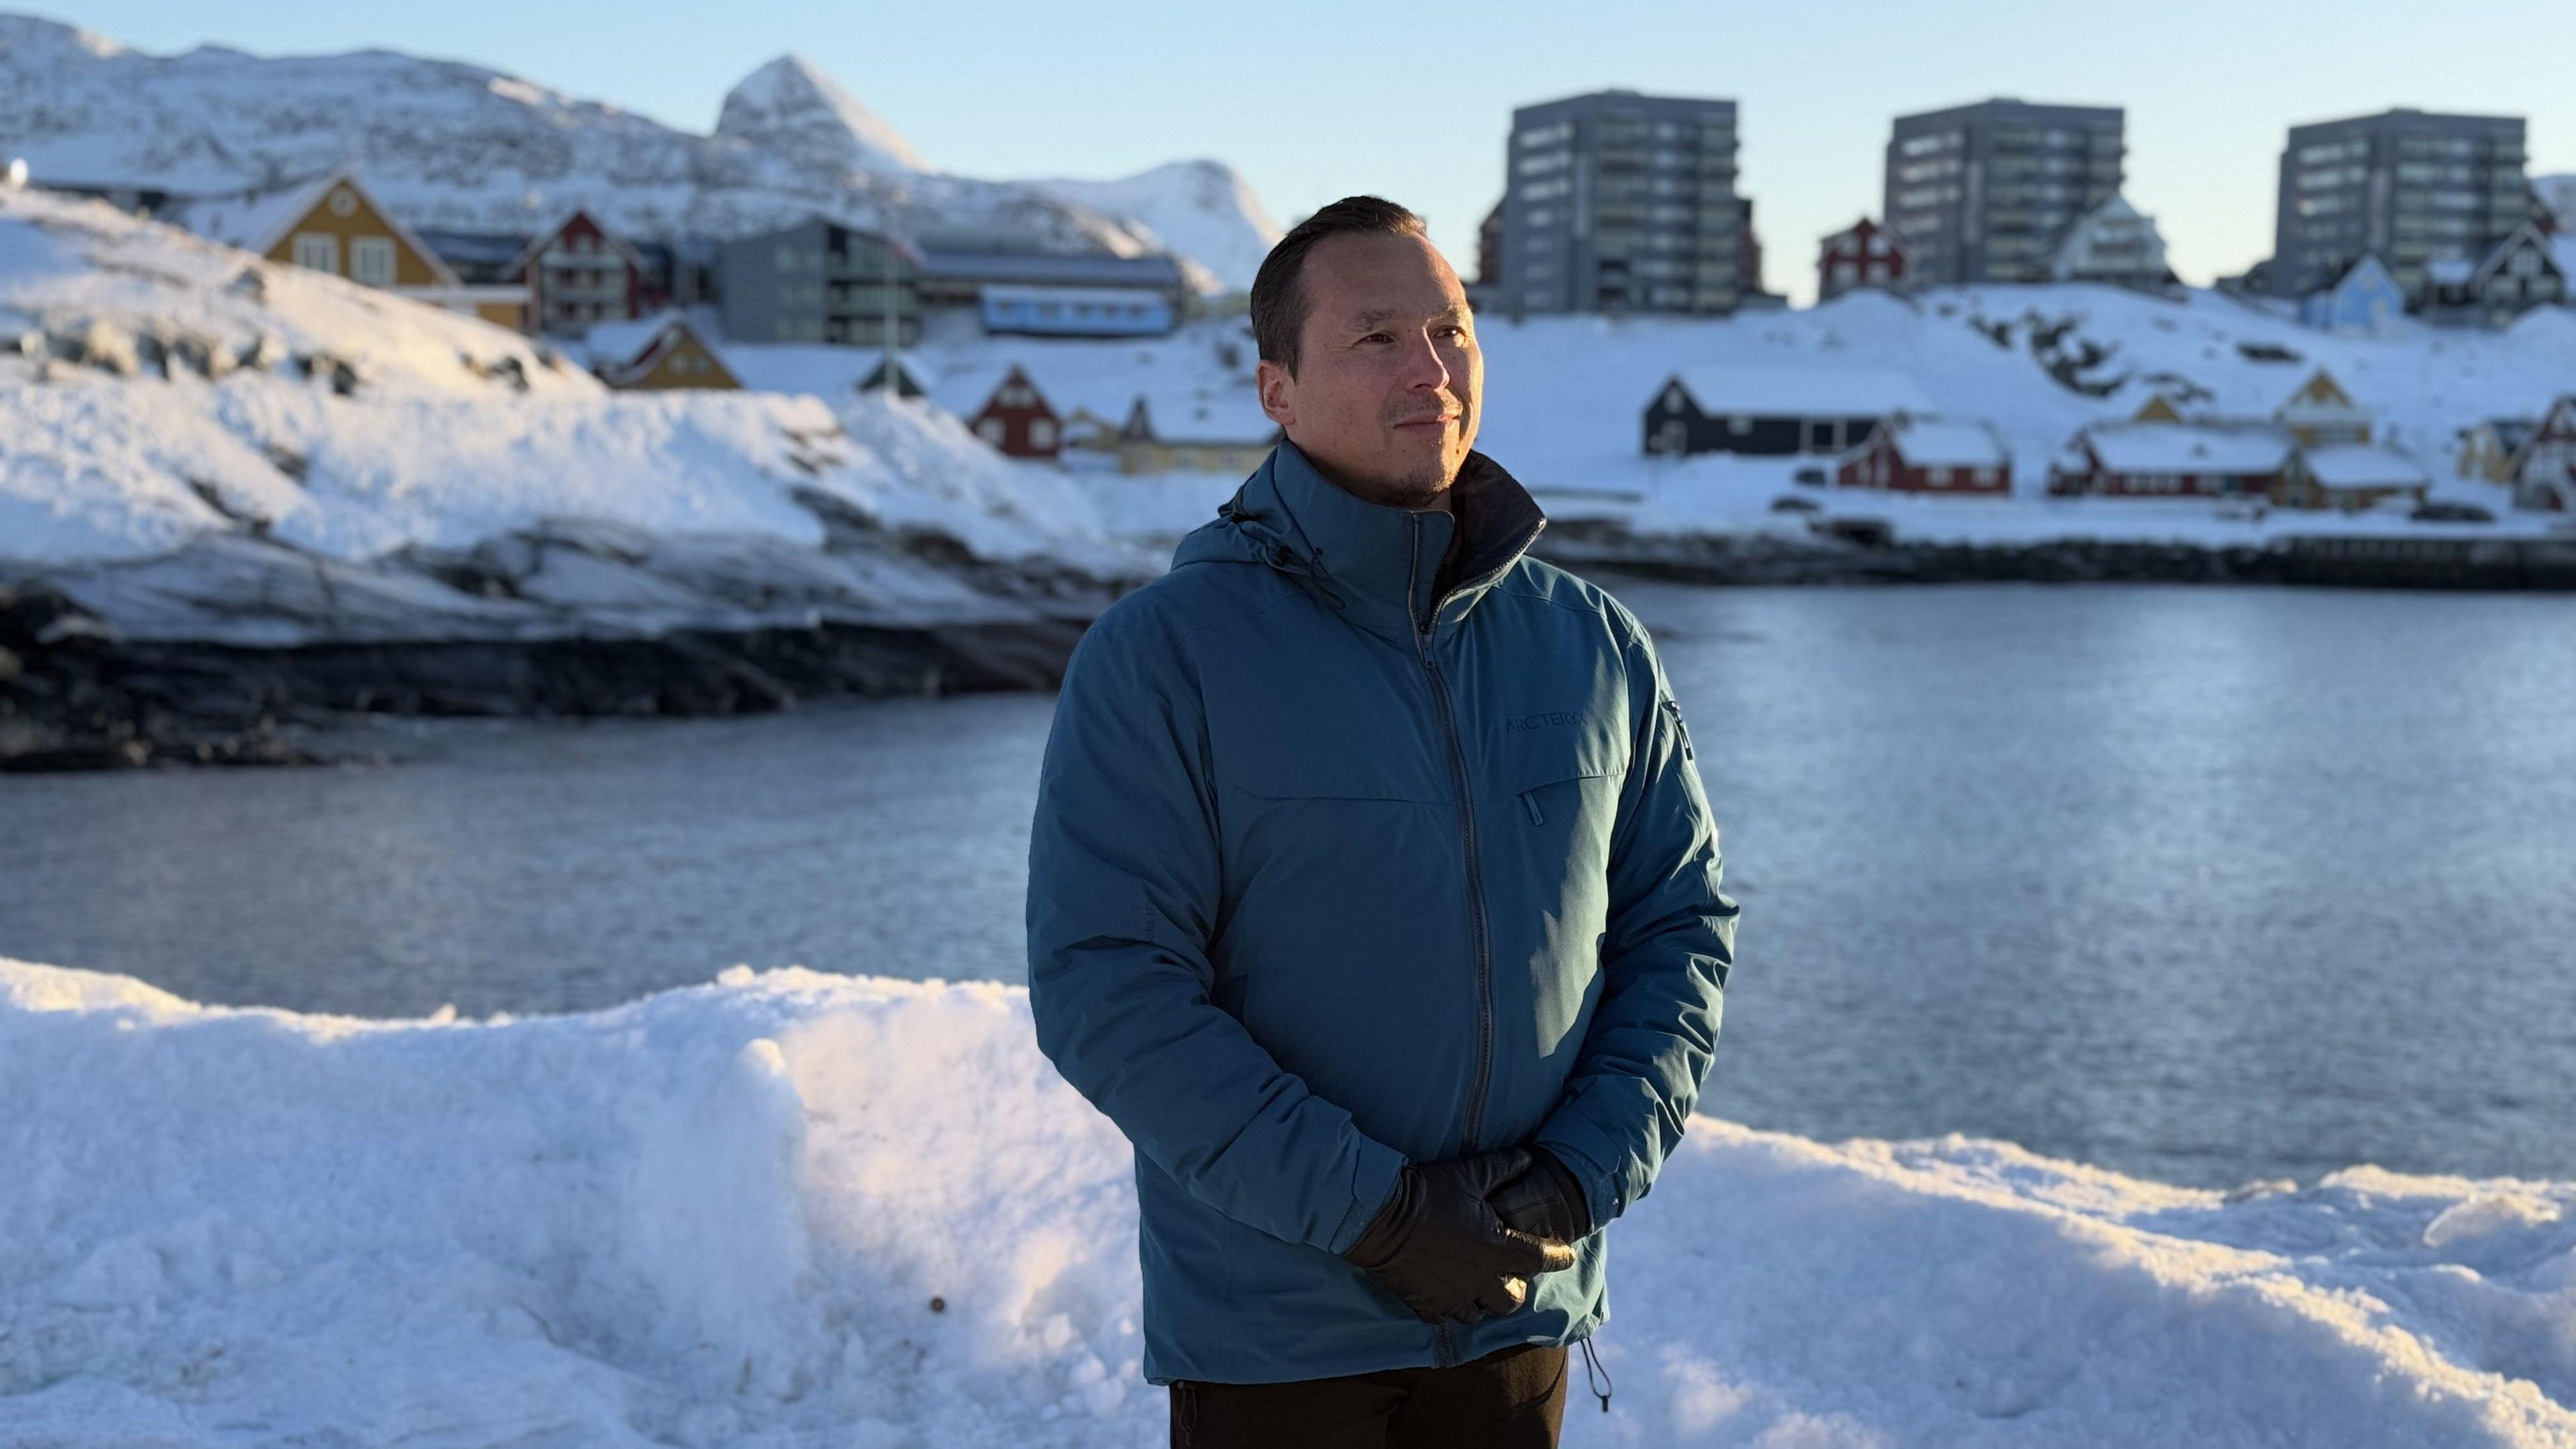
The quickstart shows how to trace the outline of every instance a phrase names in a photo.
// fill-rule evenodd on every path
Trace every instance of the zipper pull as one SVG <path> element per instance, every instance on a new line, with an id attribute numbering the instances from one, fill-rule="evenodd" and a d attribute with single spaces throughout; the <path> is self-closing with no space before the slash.
<path id="1" fill-rule="evenodd" d="M 1535 797 L 1536 791 L 1524 791 L 1520 797 L 1534 825 L 1544 825 L 1545 821 L 1543 813 Z"/>

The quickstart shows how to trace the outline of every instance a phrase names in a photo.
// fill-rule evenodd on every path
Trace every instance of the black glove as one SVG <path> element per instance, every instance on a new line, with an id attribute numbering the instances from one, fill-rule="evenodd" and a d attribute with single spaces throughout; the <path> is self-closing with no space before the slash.
<path id="1" fill-rule="evenodd" d="M 1528 1148 L 1529 1169 L 1496 1187 L 1486 1198 L 1498 1216 L 1509 1226 L 1539 1238 L 1568 1243 L 1578 1242 L 1592 1232 L 1588 1201 L 1581 1184 L 1556 1156 L 1542 1147 Z"/>
<path id="2" fill-rule="evenodd" d="M 1517 1148 L 1402 1168 L 1394 1196 L 1343 1255 L 1427 1322 L 1468 1322 L 1517 1310 L 1523 1303 L 1528 1276 L 1572 1267 L 1575 1257 L 1569 1243 L 1544 1241 L 1505 1225 L 1486 1201 L 1487 1193 L 1529 1169 L 1529 1153 Z"/>

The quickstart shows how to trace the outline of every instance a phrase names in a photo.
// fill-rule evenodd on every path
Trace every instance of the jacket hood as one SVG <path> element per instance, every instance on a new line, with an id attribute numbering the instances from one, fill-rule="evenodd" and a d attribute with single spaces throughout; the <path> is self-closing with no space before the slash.
<path id="1" fill-rule="evenodd" d="M 1198 563 L 1260 563 L 1288 574 L 1363 629 L 1403 643 L 1416 633 L 1454 625 L 1526 550 L 1544 528 L 1547 519 L 1522 484 L 1484 454 L 1470 452 L 1450 490 L 1450 511 L 1401 509 L 1362 500 L 1325 477 L 1295 444 L 1283 440 L 1211 521 L 1184 537 L 1173 558 L 1174 569 Z M 1447 573 L 1441 569 L 1453 532 L 1461 534 L 1458 556 Z"/>

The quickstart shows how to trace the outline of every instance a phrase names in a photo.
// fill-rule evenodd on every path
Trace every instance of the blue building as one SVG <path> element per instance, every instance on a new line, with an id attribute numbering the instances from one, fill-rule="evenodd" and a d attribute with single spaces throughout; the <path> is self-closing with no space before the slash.
<path id="1" fill-rule="evenodd" d="M 2391 330 L 2406 313 L 2406 291 L 2374 254 L 2363 254 L 2329 286 L 2300 298 L 2300 319 L 2308 325 L 2337 333 L 2371 335 Z"/>
<path id="2" fill-rule="evenodd" d="M 1169 294 L 1132 288 L 1011 285 L 984 285 L 977 300 L 984 332 L 1074 337 L 1132 337 L 1165 335 L 1174 330 L 1178 320 Z"/>

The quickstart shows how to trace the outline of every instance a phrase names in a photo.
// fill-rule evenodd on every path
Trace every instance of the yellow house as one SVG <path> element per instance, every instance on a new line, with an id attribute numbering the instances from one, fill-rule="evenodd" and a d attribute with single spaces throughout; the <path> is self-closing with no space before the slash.
<path id="1" fill-rule="evenodd" d="M 738 391 L 744 385 L 715 349 L 683 317 L 670 316 L 654 329 L 642 347 L 623 360 L 607 359 L 594 364 L 598 374 L 610 387 L 620 390 L 713 389 Z"/>
<path id="2" fill-rule="evenodd" d="M 2139 422 L 2183 423 L 2185 419 L 2168 394 L 2160 392 L 2151 397 L 2131 421 Z"/>
<path id="3" fill-rule="evenodd" d="M 524 330 L 529 303 L 525 284 L 469 285 L 368 192 L 354 174 L 343 169 L 281 186 L 188 201 L 172 217 L 184 229 L 282 264 L 302 266 L 516 330 Z"/>
<path id="4" fill-rule="evenodd" d="M 2352 398 L 2326 370 L 2320 368 L 2282 404 L 2274 419 L 2290 431 L 2302 448 L 2369 443 L 2374 416 Z"/>

